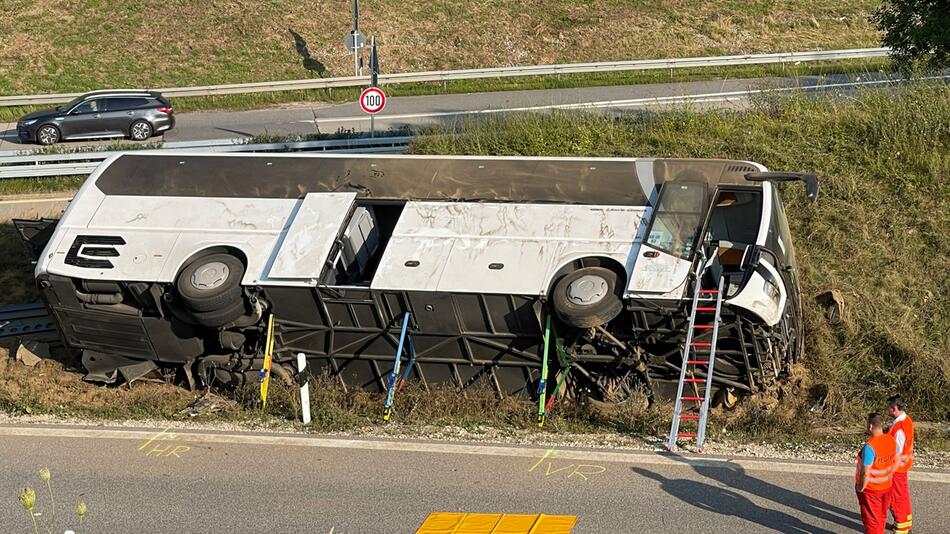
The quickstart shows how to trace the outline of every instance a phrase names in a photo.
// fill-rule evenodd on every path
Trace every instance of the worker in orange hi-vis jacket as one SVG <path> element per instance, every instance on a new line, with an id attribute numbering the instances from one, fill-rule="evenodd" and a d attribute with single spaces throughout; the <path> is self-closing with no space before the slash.
<path id="1" fill-rule="evenodd" d="M 887 433 L 894 438 L 897 445 L 897 451 L 899 464 L 894 474 L 891 492 L 891 504 L 890 508 L 894 518 L 895 534 L 907 534 L 912 528 L 912 513 L 911 500 L 908 485 L 908 472 L 912 466 L 914 454 L 914 426 L 912 420 L 905 412 L 905 403 L 899 394 L 888 398 L 888 413 L 892 419 L 892 424 Z"/>
<path id="2" fill-rule="evenodd" d="M 855 477 L 855 487 L 860 507 L 860 511 L 866 534 L 884 534 L 886 525 L 891 492 L 893 473 L 897 466 L 897 445 L 895 439 L 884 432 L 884 417 L 876 412 L 868 415 L 866 431 L 870 437 L 857 455 L 857 461 Z"/>

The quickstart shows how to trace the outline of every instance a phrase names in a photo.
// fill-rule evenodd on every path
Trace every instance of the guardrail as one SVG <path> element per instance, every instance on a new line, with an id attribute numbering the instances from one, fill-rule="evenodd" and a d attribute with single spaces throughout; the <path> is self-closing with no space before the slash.
<path id="1" fill-rule="evenodd" d="M 428 82 L 444 82 L 456 80 L 624 71 L 727 66 L 777 64 L 849 59 L 862 59 L 887 56 L 890 48 L 864 48 L 857 49 L 720 56 L 565 64 L 521 66 L 493 68 L 384 74 L 378 76 L 379 84 L 388 84 Z M 370 76 L 345 77 L 294 80 L 155 89 L 168 97 L 204 96 L 364 86 L 369 84 Z M 85 93 L 12 96 L 0 96 L 0 106 L 40 105 L 64 103 Z"/>
<path id="2" fill-rule="evenodd" d="M 404 151 L 412 139 L 410 135 L 385 137 L 249 144 L 232 139 L 164 143 L 159 150 L 175 150 L 213 152 L 272 152 L 287 151 L 353 153 L 398 153 Z M 113 155 L 126 152 L 149 152 L 153 150 L 145 149 L 130 151 L 103 151 L 60 154 L 14 155 L 0 158 L 0 179 L 84 175 L 88 175 L 104 160 Z"/>

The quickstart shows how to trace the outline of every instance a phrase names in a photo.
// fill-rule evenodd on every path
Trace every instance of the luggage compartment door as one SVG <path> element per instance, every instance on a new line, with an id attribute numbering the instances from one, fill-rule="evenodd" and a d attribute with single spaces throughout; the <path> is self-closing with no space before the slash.
<path id="1" fill-rule="evenodd" d="M 271 264 L 266 273 L 266 280 L 271 281 L 277 279 L 304 279 L 317 281 L 335 241 L 351 212 L 356 193 L 348 192 L 340 193 L 308 193 L 294 210 L 285 229 L 278 238 Z"/>

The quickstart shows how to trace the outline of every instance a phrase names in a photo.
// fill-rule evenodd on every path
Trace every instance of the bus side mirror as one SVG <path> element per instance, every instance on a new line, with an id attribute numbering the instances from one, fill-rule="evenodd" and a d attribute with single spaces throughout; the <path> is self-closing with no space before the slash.
<path id="1" fill-rule="evenodd" d="M 809 200 L 816 201 L 818 196 L 819 188 L 818 178 L 815 174 L 788 172 L 761 172 L 757 173 L 748 173 L 744 175 L 747 180 L 756 182 L 767 181 L 783 182 L 784 181 L 801 181 L 805 182 L 806 196 Z"/>
<path id="2" fill-rule="evenodd" d="M 760 262 L 761 254 L 760 245 L 750 244 L 752 245 L 747 245 L 744 251 L 743 256 L 740 262 L 740 270 L 745 271 L 757 268 Z"/>

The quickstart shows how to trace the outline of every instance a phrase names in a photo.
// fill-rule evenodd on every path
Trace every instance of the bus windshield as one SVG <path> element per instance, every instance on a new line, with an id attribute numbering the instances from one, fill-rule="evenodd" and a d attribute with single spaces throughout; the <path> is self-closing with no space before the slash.
<path id="1" fill-rule="evenodd" d="M 695 182 L 670 182 L 663 185 L 648 235 L 646 243 L 653 247 L 678 257 L 687 258 L 692 254 L 702 225 L 705 211 L 707 184 Z"/>

